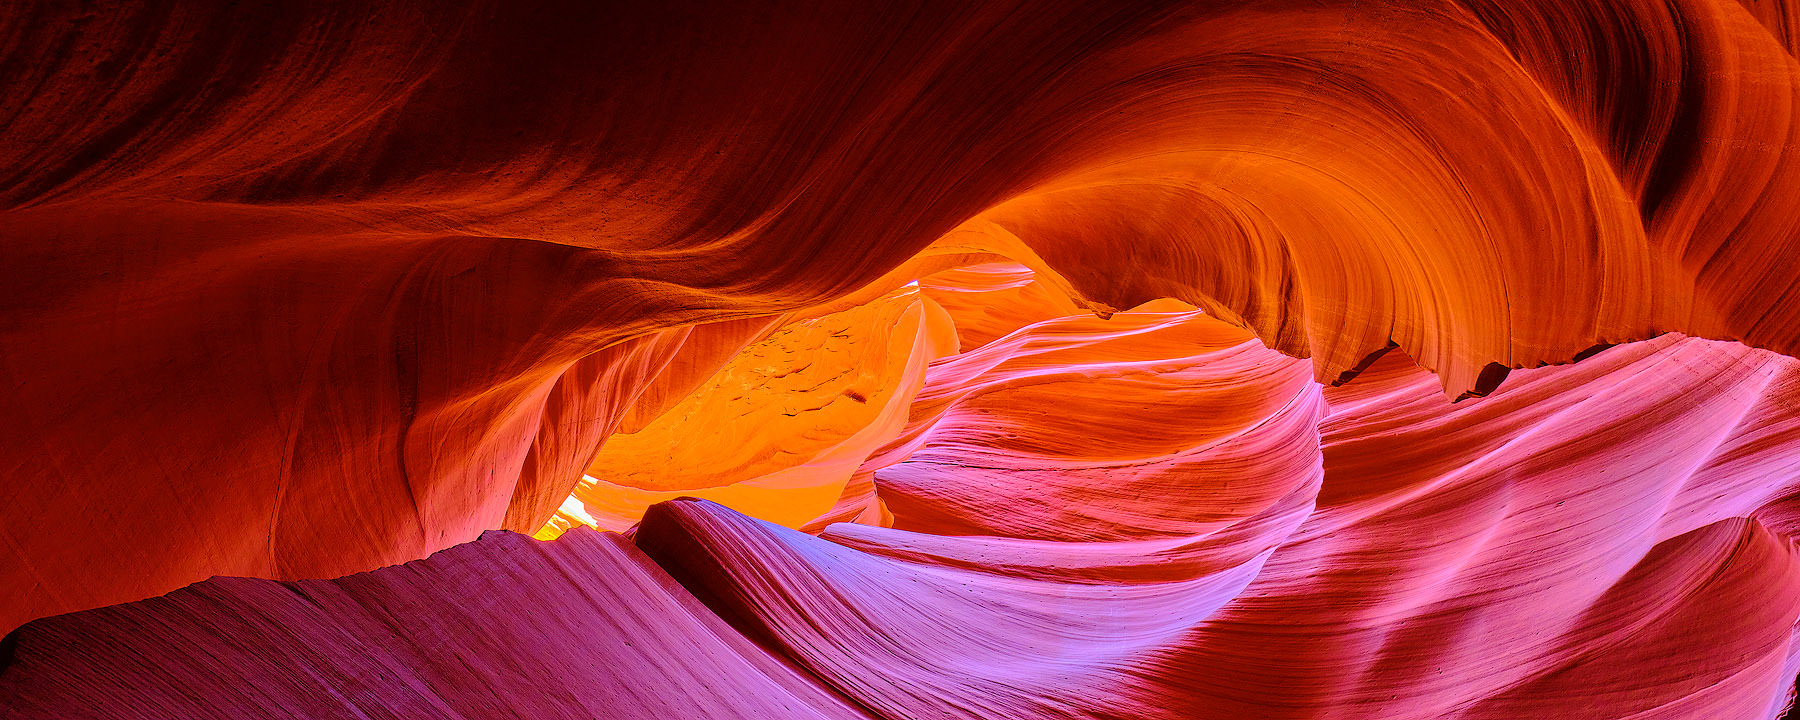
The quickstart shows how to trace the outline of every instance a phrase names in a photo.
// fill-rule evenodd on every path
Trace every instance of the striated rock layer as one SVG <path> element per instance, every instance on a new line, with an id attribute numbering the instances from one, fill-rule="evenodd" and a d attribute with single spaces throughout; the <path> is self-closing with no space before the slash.
<path id="1" fill-rule="evenodd" d="M 1793 699 L 1800 615 L 1800 408 L 1800 262 L 1800 4 L 1727 0 L 1580 2 L 1397 1 L 765 3 L 376 2 L 269 5 L 125 1 L 97 8 L 29 1 L 0 7 L 0 632 L 0 715 L 24 717 L 688 717 L 1775 718 Z"/>
<path id="2" fill-rule="evenodd" d="M 1733 517 L 1632 549 L 1573 555 L 1564 563 L 1608 568 L 1602 576 L 1544 573 L 1561 602 L 1537 604 L 1527 618 L 1503 612 L 1446 648 L 1429 635 L 1432 624 L 1464 621 L 1478 598 L 1455 591 L 1457 577 L 1479 577 L 1479 561 L 1445 573 L 1428 563 L 1437 553 L 1458 551 L 1456 540 L 1424 544 L 1375 568 L 1345 562 L 1319 574 L 1294 574 L 1295 563 L 1324 551 L 1366 558 L 1366 526 L 1339 543 L 1312 538 L 1214 572 L 1154 582 L 1069 582 L 862 551 L 753 520 L 700 500 L 655 505 L 631 545 L 583 528 L 546 544 L 499 532 L 423 561 L 332 581 L 286 582 L 221 577 L 156 599 L 37 621 L 10 635 L 0 689 L 9 717 L 571 717 L 1011 717 L 1180 718 L 1252 713 L 1265 717 L 1773 717 L 1787 698 L 1796 652 L 1788 633 L 1800 611 L 1800 567 L 1791 544 L 1756 520 Z M 1293 604 L 1370 592 L 1405 595 L 1416 602 L 1293 622 Z M 866 546 L 904 546 L 911 533 L 859 531 Z M 1419 581 L 1434 571 L 1446 587 L 1426 593 Z M 1003 544 L 992 539 L 960 538 L 963 545 Z"/>
<path id="3" fill-rule="evenodd" d="M 7 668 L 0 682 L 8 717 L 103 718 L 137 717 L 238 718 L 746 717 L 865 718 L 849 701 L 765 652 L 710 612 L 620 536 L 584 530 L 547 544 L 502 531 L 413 563 L 335 580 L 285 582 L 218 577 L 159 598 L 38 621 L 9 636 Z M 139 661 L 155 668 L 150 674 L 118 671 Z"/>
<path id="4" fill-rule="evenodd" d="M 788 3 L 757 7 L 488 2 L 223 7 L 200 1 L 82 7 L 18 2 L 0 12 L 0 208 L 2 415 L 23 431 L 0 434 L 9 490 L 3 509 L 5 603 L 0 624 L 153 594 L 214 574 L 322 577 L 415 558 L 495 526 L 534 531 L 553 511 L 627 396 L 675 345 L 666 329 L 794 311 L 893 277 L 877 294 L 928 272 L 888 273 L 936 241 L 944 257 L 1006 257 L 1054 271 L 1080 301 L 1121 308 L 1173 296 L 1247 328 L 1331 380 L 1391 341 L 1438 374 L 1452 396 L 1489 389 L 1505 368 L 1568 360 L 1590 346 L 1679 331 L 1794 353 L 1800 319 L 1786 295 L 1794 285 L 1796 80 L 1790 5 L 1719 0 L 1613 4 L 1355 1 L 1311 3 Z"/>
<path id="5" fill-rule="evenodd" d="M 1340 388 L 1314 383 L 1306 364 L 1263 347 L 1242 330 L 1174 302 L 1157 302 L 1103 319 L 1075 316 L 1032 322 L 973 350 L 932 361 L 904 424 L 858 468 L 868 487 L 839 486 L 862 524 L 823 523 L 818 538 L 693 498 L 653 505 L 626 537 L 577 528 L 546 544 L 499 532 L 421 561 L 331 581 L 211 580 L 156 599 L 31 622 L 7 638 L 0 702 L 15 717 L 528 717 L 997 717 L 1774 718 L 1789 704 L 1800 661 L 1800 560 L 1795 549 L 1799 360 L 1728 343 L 1671 336 L 1607 349 L 1574 365 L 1522 370 L 1484 401 L 1449 405 L 1436 378 L 1395 350 Z M 911 333 L 879 333 L 854 344 L 834 321 L 797 321 L 855 346 L 909 347 Z M 905 291 L 869 305 L 871 317 L 907 317 L 920 299 Z M 759 361 L 805 337 L 778 331 L 737 357 Z M 835 365 L 826 383 L 762 366 L 805 387 L 839 394 Z M 705 401 L 736 376 L 730 365 L 688 397 Z M 817 507 L 801 485 L 786 509 L 751 500 L 749 512 Z M 817 432 L 809 419 L 802 428 L 757 423 L 766 438 Z M 907 378 L 912 360 L 863 367 Z M 725 452 L 705 433 L 678 447 Z M 804 393 L 770 395 L 823 409 Z"/>

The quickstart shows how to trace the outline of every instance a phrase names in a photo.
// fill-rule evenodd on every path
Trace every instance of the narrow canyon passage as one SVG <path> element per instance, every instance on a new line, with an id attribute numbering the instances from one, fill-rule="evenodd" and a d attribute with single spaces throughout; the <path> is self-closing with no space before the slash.
<path id="1" fill-rule="evenodd" d="M 0 8 L 0 595 L 0 717 L 1279 718 L 1785 718 L 1800 666 L 1800 37 L 1800 4 L 1782 1 L 1209 0 L 1204 2 L 283 3 L 131 0 L 94 6 L 27 1 Z"/>

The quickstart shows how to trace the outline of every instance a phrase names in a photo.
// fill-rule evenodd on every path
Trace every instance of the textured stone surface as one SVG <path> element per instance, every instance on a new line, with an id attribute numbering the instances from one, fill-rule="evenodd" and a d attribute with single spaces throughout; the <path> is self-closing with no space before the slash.
<path id="1" fill-rule="evenodd" d="M 45 716 L 446 715 L 1307 717 L 1773 717 L 1794 687 L 1796 408 L 1800 262 L 1800 6 L 1780 1 L 865 2 L 639 3 L 375 1 L 269 5 L 149 0 L 103 6 L 18 1 L 0 10 L 0 631 L 46 617 L 11 636 L 0 707 Z M 658 571 L 618 538 L 582 530 L 541 548 L 496 528 L 550 537 L 579 524 L 631 529 Z M 546 639 L 568 633 L 607 648 L 587 657 Z"/>

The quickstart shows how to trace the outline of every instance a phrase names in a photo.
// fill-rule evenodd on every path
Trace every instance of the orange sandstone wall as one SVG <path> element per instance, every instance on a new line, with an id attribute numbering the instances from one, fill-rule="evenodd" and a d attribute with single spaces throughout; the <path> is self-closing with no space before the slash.
<path id="1" fill-rule="evenodd" d="M 917 322 L 943 307 L 966 354 L 880 388 L 920 387 L 895 438 L 858 438 L 832 515 L 937 532 L 975 530 L 1021 541 L 1102 541 L 1049 564 L 921 541 L 906 556 L 1002 566 L 1039 578 L 1141 578 L 1119 542 L 1153 542 L 1199 579 L 1254 550 L 1268 594 L 1206 627 L 1228 648 L 1252 647 L 1283 604 L 1333 598 L 1354 673 L 1302 654 L 1243 671 L 1313 688 L 1297 709 L 1380 705 L 1514 715 L 1588 676 L 1627 682 L 1582 662 L 1599 636 L 1654 657 L 1696 622 L 1735 639 L 1701 677 L 1746 684 L 1692 707 L 1724 713 L 1762 703 L 1793 662 L 1772 628 L 1789 623 L 1784 362 L 1800 348 L 1797 243 L 1795 7 L 1780 3 L 1353 2 L 776 4 L 324 3 L 278 8 L 198 2 L 17 3 L 0 10 L 0 281 L 0 625 L 156 595 L 214 575 L 328 578 L 415 559 L 499 527 L 532 532 L 553 515 L 615 430 L 645 432 L 772 326 L 849 310 L 918 280 Z M 1185 351 L 1056 359 L 1138 367 L 1050 371 L 1083 377 L 1048 397 L 1015 328 L 1044 321 Z M 1434 374 L 1343 392 L 1375 404 L 1352 420 L 1314 380 L 1337 380 L 1391 344 Z M 1372 526 L 1327 546 L 1281 540 L 1294 525 L 1384 517 L 1394 496 L 1417 491 L 1449 519 Z M 982 320 L 941 297 L 1005 261 L 1031 269 L 1036 287 Z M 1243 492 L 1173 509 L 1106 504 L 1101 497 L 1256 475 L 1234 466 L 1279 457 L 1281 472 L 1244 480 Z M 1553 635 L 1505 657 L 1549 675 L 1432 676 L 1509 632 L 1501 617 Z M 1445 398 L 1493 393 L 1508 368 L 1567 362 L 1590 348 L 1674 332 L 1765 349 L 1674 337 L 1610 350 L 1517 391 L 1446 410 Z M 969 474 L 939 483 L 947 464 L 1001 451 L 1053 470 L 1040 476 L 983 466 L 1004 494 L 975 498 Z M 1135 313 L 1067 321 L 1075 310 L 1124 311 L 1169 297 L 1206 312 L 1162 341 Z M 1104 450 L 1069 439 L 1136 393 L 1159 398 Z M 1526 589 L 1495 593 L 1480 583 L 1500 572 L 1573 599 L 1540 615 L 1512 613 Z M 1412 612 L 1466 635 L 1425 654 L 1396 623 Z M 1625 637 L 1609 624 L 1640 596 L 1684 597 Z M 1406 579 L 1383 592 L 1318 574 L 1346 553 L 1348 573 L 1374 566 Z M 1154 651 L 1180 678 L 1239 663 L 1237 655 Z M 1760 614 L 1711 619 L 1704 611 L 1753 588 L 1772 588 Z M 1428 526 L 1462 543 L 1365 561 Z M 1411 427 L 1418 438 L 1364 458 L 1349 428 L 1368 420 L 1374 447 Z M 1076 702 L 1047 680 L 1019 691 L 1046 712 Z M 1569 554 L 1542 527 L 1593 537 Z M 1421 451 L 1405 472 L 1333 469 L 1393 462 Z M 1251 696 L 1224 693 L 1194 707 L 1243 707 Z M 1327 410 L 1318 450 L 1304 420 Z M 1390 598 L 1409 582 L 1440 594 Z M 1123 478 L 1102 463 L 1148 462 Z"/>

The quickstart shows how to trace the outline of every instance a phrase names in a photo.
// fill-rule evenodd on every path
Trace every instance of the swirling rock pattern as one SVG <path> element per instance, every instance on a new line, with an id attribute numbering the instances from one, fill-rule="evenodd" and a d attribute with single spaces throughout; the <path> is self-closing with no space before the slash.
<path id="1" fill-rule="evenodd" d="M 763 717 L 858 718 L 867 716 L 817 682 L 770 656 L 714 615 L 619 536 L 583 530 L 548 544 L 500 531 L 414 563 L 336 580 L 283 582 L 238 578 L 216 578 L 156 599 L 54 618 L 30 625 L 11 637 L 11 663 L 1 683 L 10 716 L 76 718 L 159 717 L 451 717 Z M 154 677 L 106 672 L 113 663 L 131 657 L 156 659 Z M 531 596 L 561 599 L 554 612 L 516 601 Z M 617 672 L 621 666 L 654 669 L 658 680 Z M 117 644 L 88 645 L 102 634 L 117 637 Z"/>
<path id="2" fill-rule="evenodd" d="M 19 717 L 490 716 L 764 717 L 1775 718 L 1791 703 L 1800 662 L 1799 474 L 1800 232 L 1800 6 L 1785 1 L 1488 2 L 1484 0 L 584 4 L 557 2 L 239 4 L 126 0 L 94 8 L 30 1 L 0 7 L 0 488 L 0 630 L 0 714 Z"/>

